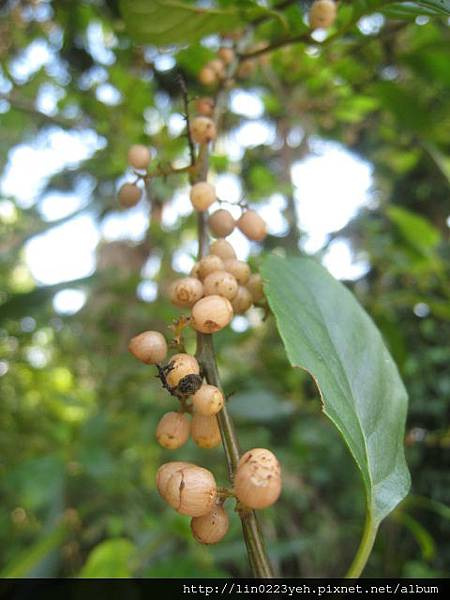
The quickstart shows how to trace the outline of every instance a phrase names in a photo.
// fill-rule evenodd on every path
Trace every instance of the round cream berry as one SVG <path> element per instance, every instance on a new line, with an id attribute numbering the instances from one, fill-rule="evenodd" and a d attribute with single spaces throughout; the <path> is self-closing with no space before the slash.
<path id="1" fill-rule="evenodd" d="M 189 375 L 199 375 L 200 371 L 199 365 L 195 357 L 191 355 L 183 353 L 180 353 L 175 355 L 170 359 L 168 367 L 169 367 L 166 377 L 169 386 L 176 388 L 180 381 L 185 377 Z"/>
<path id="2" fill-rule="evenodd" d="M 213 254 L 223 259 L 223 260 L 236 258 L 236 254 L 231 244 L 227 240 L 223 239 L 216 239 L 210 246 L 210 254 Z"/>
<path id="3" fill-rule="evenodd" d="M 172 461 L 174 462 L 165 463 L 158 469 L 156 477 L 156 485 L 159 493 L 161 497 L 165 499 L 167 484 L 172 475 L 183 467 L 190 466 L 196 466 L 191 463 L 180 461 Z"/>
<path id="4" fill-rule="evenodd" d="M 216 414 L 223 408 L 224 402 L 224 398 L 222 392 L 215 386 L 204 383 L 192 397 L 193 406 L 195 413 L 206 416 L 211 416 Z"/>
<path id="5" fill-rule="evenodd" d="M 195 106 L 198 113 L 203 116 L 212 117 L 214 113 L 215 104 L 213 99 L 209 97 L 202 97 L 197 100 Z"/>
<path id="6" fill-rule="evenodd" d="M 139 360 L 147 364 L 157 364 L 163 362 L 167 354 L 167 343 L 163 335 L 156 331 L 146 331 L 132 338 L 129 343 L 128 348 L 131 353 Z"/>
<path id="7" fill-rule="evenodd" d="M 211 334 L 216 333 L 228 325 L 233 317 L 233 309 L 229 300 L 219 295 L 211 295 L 203 298 L 196 303 L 192 309 L 192 325 L 194 329 L 202 333 Z"/>
<path id="8" fill-rule="evenodd" d="M 220 430 L 218 424 L 216 415 L 207 416 L 196 413 L 195 412 L 192 418 L 191 435 L 193 440 L 199 447 L 208 449 L 218 447 L 221 443 L 221 439 Z"/>
<path id="9" fill-rule="evenodd" d="M 216 295 L 223 296 L 229 300 L 233 300 L 237 293 L 238 289 L 238 284 L 234 276 L 227 272 L 218 270 L 211 273 L 204 279 L 203 286 L 205 296 Z"/>
<path id="10" fill-rule="evenodd" d="M 201 84 L 205 86 L 213 86 L 218 83 L 218 78 L 217 74 L 211 66 L 207 65 L 200 70 L 198 75 L 198 79 Z"/>
<path id="11" fill-rule="evenodd" d="M 325 28 L 332 26 L 336 18 L 336 3 L 332 0 L 315 0 L 310 8 L 309 17 L 310 24 L 312 29 Z"/>
<path id="12" fill-rule="evenodd" d="M 180 447 L 186 443 L 189 438 L 191 427 L 190 419 L 186 414 L 175 412 L 167 412 L 161 419 L 157 427 L 156 436 L 158 443 L 163 447 L 169 449 L 175 449 Z"/>
<path id="13" fill-rule="evenodd" d="M 186 277 L 173 282 L 170 288 L 170 299 L 172 303 L 179 307 L 192 307 L 199 299 L 203 297 L 203 285 L 200 280 L 193 277 Z"/>
<path id="14" fill-rule="evenodd" d="M 130 146 L 128 153 L 128 162 L 130 166 L 136 169 L 141 170 L 146 170 L 150 162 L 151 157 L 149 149 L 145 146 L 140 144 Z"/>
<path id="15" fill-rule="evenodd" d="M 264 297 L 264 293 L 263 282 L 261 275 L 257 273 L 251 275 L 246 285 L 247 288 L 250 292 L 252 296 L 253 302 L 256 303 L 260 301 Z"/>
<path id="16" fill-rule="evenodd" d="M 219 209 L 209 216 L 208 221 L 208 225 L 211 232 L 215 237 L 220 238 L 224 238 L 232 233 L 236 225 L 235 220 L 231 214 L 227 210 L 223 209 Z"/>
<path id="17" fill-rule="evenodd" d="M 225 75 L 225 66 L 224 62 L 220 59 L 212 59 L 207 65 L 207 67 L 213 70 L 216 75 L 218 79 L 223 79 Z"/>
<path id="18" fill-rule="evenodd" d="M 201 212 L 205 211 L 215 202 L 216 198 L 216 192 L 214 186 L 206 182 L 198 182 L 192 186 L 190 193 L 190 198 L 192 205 L 196 210 Z"/>
<path id="19" fill-rule="evenodd" d="M 224 263 L 221 258 L 215 255 L 211 254 L 204 257 L 199 261 L 198 274 L 200 279 L 203 280 L 210 274 L 217 271 L 224 271 Z"/>
<path id="20" fill-rule="evenodd" d="M 234 484 L 234 490 L 237 497 L 244 505 L 254 509 L 261 509 L 272 505 L 278 498 L 281 492 L 281 471 L 279 463 L 273 453 L 266 449 L 257 448 L 246 452 L 240 459 L 236 472 Z"/>
<path id="21" fill-rule="evenodd" d="M 120 205 L 124 208 L 130 208 L 136 205 L 139 201 L 142 195 L 142 191 L 136 184 L 126 183 L 121 186 L 118 193 L 118 197 Z"/>
<path id="22" fill-rule="evenodd" d="M 217 495 L 217 486 L 214 477 L 210 471 L 201 467 L 193 465 L 181 467 L 171 476 L 166 485 L 165 490 L 165 498 L 169 505 L 173 507 L 178 513 L 194 517 L 202 516 L 209 513 L 214 507 Z"/>
<path id="23" fill-rule="evenodd" d="M 191 134 L 193 141 L 199 144 L 206 144 L 216 139 L 217 134 L 215 125 L 212 119 L 208 117 L 204 116 L 198 116 L 193 119 L 191 123 Z"/>
<path id="24" fill-rule="evenodd" d="M 249 266 L 246 262 L 235 259 L 227 259 L 222 262 L 224 262 L 225 270 L 234 276 L 237 281 L 239 285 L 245 285 L 248 281 L 251 274 L 251 271 Z"/>
<path id="25" fill-rule="evenodd" d="M 252 296 L 250 292 L 247 288 L 243 286 L 239 286 L 236 294 L 232 301 L 231 301 L 233 309 L 234 314 L 242 314 L 246 312 L 252 305 L 253 301 Z"/>
<path id="26" fill-rule="evenodd" d="M 217 543 L 223 539 L 227 532 L 229 527 L 229 521 L 228 516 L 223 507 L 224 506 L 216 505 L 209 513 L 200 517 L 194 517 L 191 521 L 191 528 L 193 536 L 199 543 L 206 544 L 213 544 Z"/>
<path id="27" fill-rule="evenodd" d="M 218 54 L 219 58 L 227 65 L 231 64 L 234 60 L 235 58 L 235 54 L 233 50 L 233 49 L 227 47 L 223 47 L 219 49 Z"/>
<path id="28" fill-rule="evenodd" d="M 253 210 L 245 210 L 237 222 L 237 226 L 248 239 L 255 241 L 261 241 L 267 236 L 267 229 L 265 221 Z"/>

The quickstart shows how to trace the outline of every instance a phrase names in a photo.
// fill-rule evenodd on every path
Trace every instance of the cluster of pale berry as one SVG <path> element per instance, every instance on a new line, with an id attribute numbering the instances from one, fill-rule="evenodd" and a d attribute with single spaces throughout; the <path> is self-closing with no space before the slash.
<path id="1" fill-rule="evenodd" d="M 195 540 L 205 544 L 218 543 L 228 531 L 228 516 L 223 506 L 225 499 L 234 496 L 239 502 L 239 510 L 260 509 L 270 506 L 278 499 L 281 491 L 281 474 L 279 462 L 270 450 L 257 448 L 247 452 L 241 457 L 236 471 L 233 491 L 218 489 L 214 476 L 209 470 L 188 462 L 168 462 L 158 469 L 156 484 L 161 497 L 179 513 L 192 517 L 191 527 Z M 200 448 L 214 448 L 222 442 L 216 416 L 224 405 L 224 396 L 219 388 L 203 382 L 198 362 L 194 356 L 184 353 L 174 354 L 166 366 L 161 366 L 167 355 L 168 347 L 164 336 L 156 331 L 147 331 L 130 340 L 129 349 L 133 355 L 144 363 L 156 365 L 165 388 L 180 400 L 180 411 L 166 413 L 157 425 L 156 438 L 160 445 L 168 449 L 176 449 L 185 444 L 190 436 Z M 190 396 L 191 404 L 185 402 Z M 192 420 L 188 415 L 192 412 Z"/>
<path id="2" fill-rule="evenodd" d="M 238 260 L 232 245 L 225 239 L 237 228 L 251 241 L 262 241 L 267 233 L 265 221 L 245 204 L 240 218 L 236 221 L 230 212 L 222 208 L 209 215 L 207 221 L 210 232 L 217 239 L 210 245 L 209 253 L 195 264 L 189 276 L 173 282 L 169 290 L 169 297 L 175 306 L 192 310 L 190 316 L 180 320 L 202 334 L 213 334 L 227 326 L 235 314 L 243 314 L 254 304 L 264 304 L 263 282 L 260 274 L 252 273 L 248 263 Z M 236 498 L 238 511 L 267 508 L 277 500 L 281 491 L 281 472 L 279 463 L 273 453 L 266 449 L 257 448 L 247 452 L 241 457 L 235 473 L 232 490 L 218 488 L 213 474 L 205 468 L 186 462 L 168 462 L 158 469 L 156 484 L 161 497 L 179 513 L 190 516 L 193 535 L 200 543 L 211 544 L 220 541 L 228 530 L 228 517 L 223 505 L 228 496 Z M 165 337 L 157 331 L 146 331 L 132 338 L 129 345 L 130 352 L 143 363 L 155 365 L 164 388 L 179 401 L 179 410 L 166 413 L 157 425 L 156 438 L 161 447 L 172 450 L 182 447 L 190 438 L 201 448 L 214 448 L 222 442 L 217 416 L 224 406 L 225 399 L 221 389 L 205 382 L 197 358 L 186 353 L 175 354 L 166 362 L 168 347 Z M 193 143 L 205 146 L 216 138 L 216 127 L 211 117 L 214 112 L 214 100 L 201 97 L 197 102 L 198 115 L 190 123 L 190 138 Z M 205 180 L 192 184 L 190 198 L 193 208 L 200 213 L 205 213 L 217 199 L 215 187 Z M 147 170 L 150 163 L 150 154 L 146 146 L 136 145 L 130 148 L 128 158 L 130 166 L 139 171 Z M 141 189 L 135 184 L 127 183 L 119 190 L 119 200 L 123 207 L 134 206 L 140 199 Z M 234 58 L 231 49 L 223 48 L 219 52 L 220 58 L 204 67 L 217 77 Z"/>
<path id="3" fill-rule="evenodd" d="M 203 66 L 198 75 L 198 79 L 201 84 L 207 86 L 214 86 L 223 81 L 226 77 L 226 73 L 227 67 L 235 61 L 235 53 L 233 49 L 229 47 L 221 47 L 217 53 L 217 57 L 208 62 L 205 66 Z"/>
<path id="4" fill-rule="evenodd" d="M 219 542 L 228 531 L 229 520 L 223 504 L 227 496 L 217 486 L 214 476 L 209 470 L 187 462 L 171 462 L 160 466 L 157 475 L 157 487 L 162 498 L 179 513 L 191 516 L 191 529 L 194 537 L 199 543 L 212 544 Z M 281 479 L 280 466 L 276 458 L 269 450 L 258 448 L 246 452 L 241 458 L 237 467 L 232 494 L 238 499 L 243 507 L 259 509 L 269 506 L 278 499 L 281 489 Z"/>
<path id="5" fill-rule="evenodd" d="M 128 164 L 134 169 L 140 172 L 146 172 L 149 166 L 151 159 L 150 151 L 146 146 L 139 144 L 130 146 L 128 153 Z M 131 183 L 127 182 L 120 187 L 118 194 L 118 198 L 120 205 L 124 208 L 130 208 L 136 205 L 142 197 L 142 189 L 135 183 Z"/>

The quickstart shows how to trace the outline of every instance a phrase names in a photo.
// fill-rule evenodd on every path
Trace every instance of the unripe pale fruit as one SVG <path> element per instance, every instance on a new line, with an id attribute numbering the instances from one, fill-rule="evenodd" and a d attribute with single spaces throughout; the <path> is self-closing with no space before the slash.
<path id="1" fill-rule="evenodd" d="M 235 220 L 231 214 L 227 210 L 223 209 L 219 209 L 209 216 L 208 221 L 208 225 L 211 232 L 215 237 L 222 238 L 226 237 L 232 233 L 236 225 Z"/>
<path id="2" fill-rule="evenodd" d="M 235 57 L 235 54 L 232 48 L 223 47 L 218 50 L 218 55 L 223 62 L 227 65 L 232 63 Z"/>
<path id="3" fill-rule="evenodd" d="M 216 139 L 217 134 L 215 125 L 213 121 L 208 117 L 202 116 L 198 116 L 192 120 L 191 125 L 191 135 L 194 142 L 201 144 L 205 144 L 211 141 Z"/>
<path id="4" fill-rule="evenodd" d="M 150 162 L 151 157 L 149 149 L 145 146 L 140 144 L 130 146 L 128 153 L 128 162 L 130 166 L 136 169 L 146 170 Z"/>
<path id="5" fill-rule="evenodd" d="M 204 296 L 217 295 L 222 296 L 231 301 L 236 296 L 238 289 L 238 284 L 234 276 L 225 271 L 214 271 L 207 276 L 204 280 L 203 284 Z"/>
<path id="6" fill-rule="evenodd" d="M 206 544 L 213 544 L 217 543 L 223 539 L 227 532 L 229 527 L 229 521 L 227 513 L 222 506 L 216 505 L 211 512 L 203 516 L 191 518 L 191 528 L 193 536 L 199 543 Z"/>
<path id="7" fill-rule="evenodd" d="M 158 469 L 156 477 L 156 484 L 158 491 L 162 498 L 166 499 L 166 490 L 167 484 L 172 475 L 183 467 L 190 466 L 195 466 L 191 463 L 179 461 L 172 461 L 174 462 L 165 463 Z"/>
<path id="8" fill-rule="evenodd" d="M 264 297 L 263 280 L 259 272 L 251 275 L 246 285 L 247 288 L 250 292 L 252 296 L 253 302 L 256 303 L 260 301 Z"/>
<path id="9" fill-rule="evenodd" d="M 195 357 L 188 354 L 181 353 L 173 356 L 169 362 L 169 366 L 172 367 L 168 372 L 166 376 L 167 382 L 170 386 L 175 388 L 184 377 L 194 374 L 197 375 L 200 373 L 200 367 Z"/>
<path id="10" fill-rule="evenodd" d="M 219 79 L 223 79 L 225 75 L 225 66 L 224 62 L 220 59 L 212 59 L 207 65 L 207 67 L 213 70 Z"/>
<path id="11" fill-rule="evenodd" d="M 157 364 L 163 362 L 167 354 L 167 344 L 163 335 L 156 331 L 146 331 L 132 338 L 129 343 L 128 348 L 131 353 L 139 360 L 147 364 Z"/>
<path id="12" fill-rule="evenodd" d="M 203 85 L 207 86 L 211 86 L 215 85 L 218 81 L 218 77 L 214 69 L 207 65 L 201 69 L 198 75 L 199 82 Z"/>
<path id="13" fill-rule="evenodd" d="M 195 466 L 186 466 L 178 470 L 171 476 L 166 485 L 165 492 L 165 498 L 169 505 L 173 507 L 178 513 L 195 517 L 202 516 L 211 512 L 215 504 L 217 493 L 217 487 L 214 477 L 210 471 L 201 467 Z"/>
<path id="14" fill-rule="evenodd" d="M 192 186 L 190 193 L 190 199 L 192 204 L 195 209 L 201 212 L 205 211 L 215 202 L 216 198 L 216 192 L 214 186 L 206 182 L 198 182 Z"/>
<path id="15" fill-rule="evenodd" d="M 239 286 L 236 294 L 232 301 L 232 305 L 234 314 L 243 314 L 252 306 L 253 302 L 252 296 L 250 292 L 247 288 L 243 286 Z"/>
<path id="16" fill-rule="evenodd" d="M 125 208 L 129 208 L 134 206 L 138 203 L 140 199 L 142 194 L 142 190 L 135 184 L 125 183 L 120 187 L 118 194 L 119 203 Z"/>
<path id="17" fill-rule="evenodd" d="M 216 239 L 210 246 L 210 254 L 214 254 L 214 255 L 218 256 L 224 260 L 229 259 L 236 258 L 236 254 L 233 248 L 229 242 L 224 239 Z"/>
<path id="18" fill-rule="evenodd" d="M 203 297 L 203 285 L 200 280 L 193 277 L 185 277 L 174 282 L 170 288 L 170 299 L 172 303 L 179 307 L 192 307 L 199 299 Z"/>
<path id="19" fill-rule="evenodd" d="M 239 285 L 243 286 L 247 283 L 251 274 L 251 271 L 249 266 L 246 262 L 235 259 L 227 259 L 224 261 L 225 270 L 234 276 L 237 281 Z"/>
<path id="20" fill-rule="evenodd" d="M 199 447 L 208 449 L 218 447 L 221 443 L 221 439 L 220 430 L 218 426 L 217 418 L 215 415 L 207 416 L 195 413 L 192 418 L 191 433 L 192 439 Z"/>
<path id="21" fill-rule="evenodd" d="M 312 29 L 327 28 L 334 24 L 336 16 L 336 3 L 332 0 L 315 0 L 310 8 L 309 17 L 310 24 Z"/>
<path id="22" fill-rule="evenodd" d="M 234 490 L 237 497 L 244 505 L 254 509 L 261 509 L 272 505 L 278 498 L 281 492 L 281 471 L 279 463 L 273 453 L 266 449 L 257 448 L 249 451 L 244 454 L 239 461 L 236 473 L 234 485 Z"/>
<path id="23" fill-rule="evenodd" d="M 208 255 L 204 257 L 199 261 L 198 274 L 201 280 L 205 279 L 208 275 L 214 272 L 224 270 L 224 263 L 221 258 L 215 255 Z"/>
<path id="24" fill-rule="evenodd" d="M 202 97 L 197 100 L 195 105 L 197 112 L 201 115 L 209 117 L 213 116 L 215 104 L 213 99 L 208 97 Z"/>
<path id="25" fill-rule="evenodd" d="M 203 384 L 199 389 L 192 397 L 193 406 L 195 413 L 206 416 L 211 416 L 216 414 L 223 408 L 224 402 L 224 398 L 222 392 L 215 386 L 207 384 Z"/>
<path id="26" fill-rule="evenodd" d="M 191 270 L 190 275 L 190 277 L 194 278 L 199 279 L 199 262 L 195 263 Z"/>
<path id="27" fill-rule="evenodd" d="M 246 210 L 241 216 L 237 222 L 237 226 L 248 239 L 255 241 L 260 241 L 266 237 L 267 233 L 267 229 L 265 221 L 253 210 Z"/>
<path id="28" fill-rule="evenodd" d="M 191 427 L 191 423 L 189 417 L 183 413 L 173 412 L 167 412 L 161 419 L 156 430 L 156 437 L 159 444 L 163 447 L 169 449 L 175 449 L 180 447 L 186 443 L 189 438 Z"/>
<path id="29" fill-rule="evenodd" d="M 211 334 L 219 331 L 229 324 L 233 316 L 233 311 L 232 306 L 229 300 L 219 295 L 211 295 L 203 298 L 196 303 L 192 310 L 192 325 L 195 330 L 202 333 Z"/>

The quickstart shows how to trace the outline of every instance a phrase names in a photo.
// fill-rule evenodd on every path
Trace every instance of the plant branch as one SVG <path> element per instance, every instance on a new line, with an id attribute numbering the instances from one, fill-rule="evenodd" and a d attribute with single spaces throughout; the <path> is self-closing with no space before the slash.
<path id="1" fill-rule="evenodd" d="M 263 540 L 255 512 L 247 510 L 239 510 L 243 533 L 252 572 L 255 577 L 268 578 L 273 576 L 272 569 L 265 551 Z M 217 416 L 227 465 L 229 481 L 233 485 L 234 477 L 240 456 L 240 449 L 232 420 L 225 405 Z M 197 347 L 196 356 L 208 383 L 217 387 L 223 392 L 217 366 L 212 335 L 199 333 L 197 335 Z M 190 180 L 191 184 L 201 181 L 206 181 L 208 172 L 209 162 L 208 145 L 200 145 L 195 172 L 191 174 Z M 206 216 L 204 212 L 198 212 L 198 260 L 207 254 L 209 245 L 209 238 L 206 225 Z M 214 117 L 216 124 L 220 121 L 221 112 L 225 104 L 225 97 L 226 81 L 216 95 Z"/>
<path id="2" fill-rule="evenodd" d="M 10 94 L 0 93 L 0 99 L 8 102 L 13 108 L 34 116 L 44 122 L 60 126 L 66 128 L 79 128 L 83 125 L 79 120 L 69 119 L 59 116 L 52 116 L 36 109 L 33 103 L 23 98 L 20 98 L 13 93 Z"/>
<path id="3" fill-rule="evenodd" d="M 239 60 L 242 61 L 257 58 L 263 55 L 271 52 L 279 48 L 289 45 L 297 43 L 303 43 L 320 44 L 311 37 L 310 32 L 299 35 L 280 39 L 262 48 L 245 53 L 239 55 Z"/>
<path id="4" fill-rule="evenodd" d="M 190 124 L 190 118 L 189 103 L 188 92 L 185 79 L 181 73 L 179 73 L 178 78 L 179 84 L 181 89 L 184 109 L 184 118 L 186 122 L 186 134 L 188 142 L 189 149 L 191 161 L 191 166 L 195 164 L 196 160 L 194 144 L 192 138 Z"/>
<path id="5" fill-rule="evenodd" d="M 312 36 L 310 31 L 297 35 L 279 39 L 264 47 L 250 52 L 239 54 L 239 60 L 242 61 L 257 58 L 265 54 L 273 51 L 282 47 L 300 43 L 304 43 L 321 47 L 326 47 L 338 38 L 339 38 L 350 30 L 360 19 L 365 14 L 356 13 L 350 21 L 340 29 L 336 31 L 328 37 L 322 42 L 315 40 Z M 376 8 L 389 4 L 392 0 L 385 0 Z M 367 40 L 373 39 L 372 36 L 367 36 Z"/>

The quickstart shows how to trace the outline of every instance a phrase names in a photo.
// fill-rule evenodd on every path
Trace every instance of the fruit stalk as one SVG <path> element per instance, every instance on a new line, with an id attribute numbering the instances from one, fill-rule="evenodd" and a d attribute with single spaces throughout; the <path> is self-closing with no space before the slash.
<path id="1" fill-rule="evenodd" d="M 250 565 L 254 577 L 263 578 L 273 577 L 272 569 L 265 550 L 262 536 L 256 514 L 253 510 L 239 510 L 243 533 Z M 240 456 L 240 449 L 232 420 L 228 412 L 226 403 L 217 415 L 218 422 L 227 465 L 229 480 L 232 485 Z M 196 356 L 208 384 L 216 386 L 223 393 L 217 366 L 212 335 L 198 331 Z M 190 182 L 192 186 L 197 183 L 206 182 L 209 168 L 209 154 L 208 143 L 200 143 L 195 165 L 191 165 Z M 205 211 L 198 211 L 198 262 L 208 254 L 209 244 L 209 238 L 207 230 L 207 217 Z M 226 86 L 223 82 L 217 92 L 214 104 L 213 121 L 217 128 L 226 103 Z M 182 89 L 185 100 L 185 107 L 187 124 L 189 125 L 189 116 L 186 87 Z M 236 68 L 237 64 L 229 64 L 228 77 Z M 187 133 L 190 141 L 191 131 L 188 127 Z"/>

